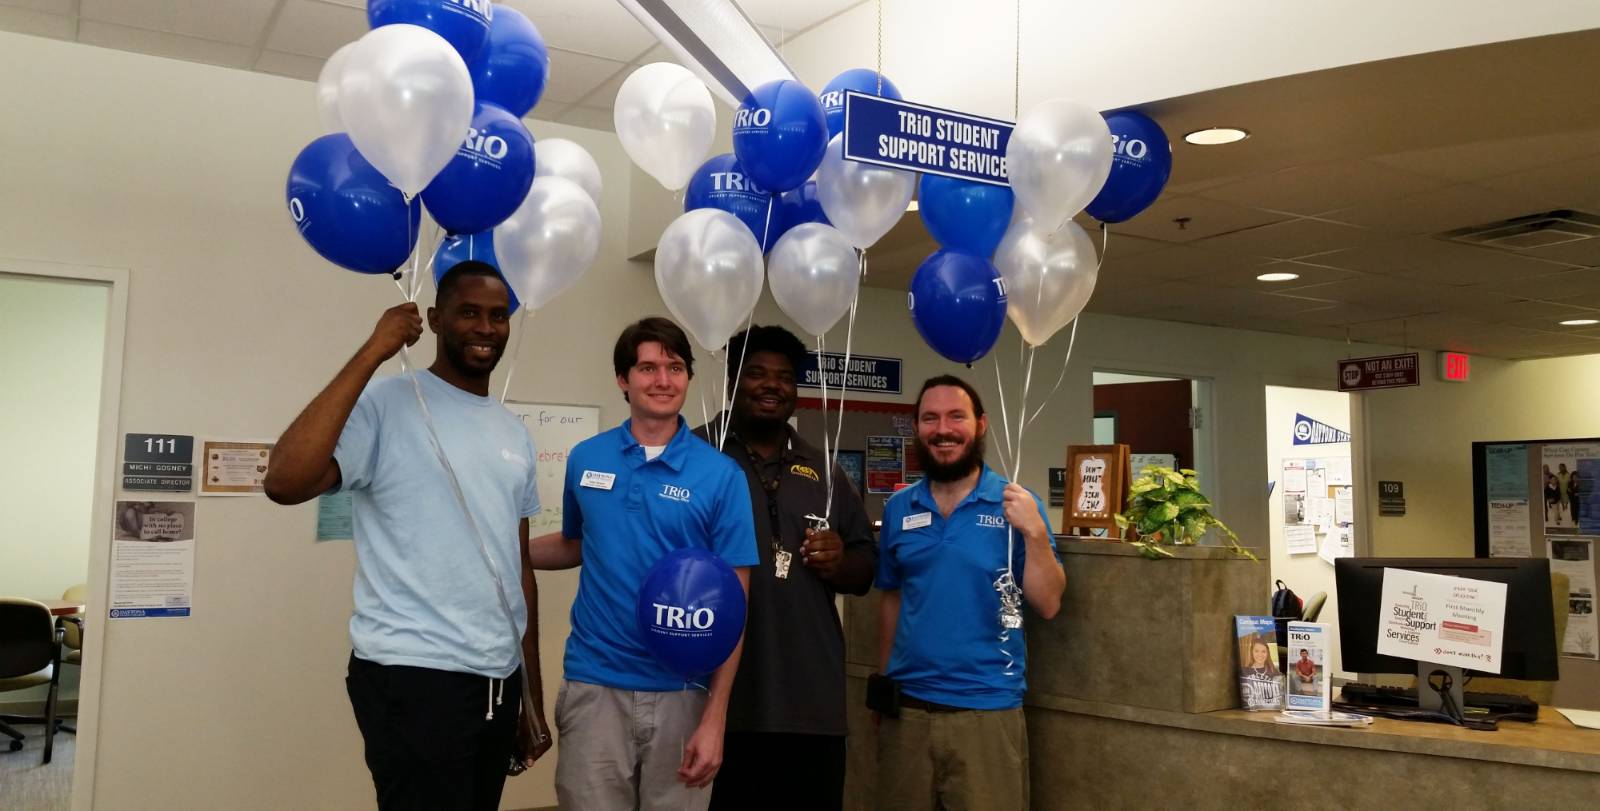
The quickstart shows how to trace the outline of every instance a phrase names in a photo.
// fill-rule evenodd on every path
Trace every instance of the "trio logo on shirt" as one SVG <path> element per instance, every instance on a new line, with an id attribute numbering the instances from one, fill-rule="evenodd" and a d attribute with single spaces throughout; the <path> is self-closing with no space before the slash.
<path id="1" fill-rule="evenodd" d="M 663 484 L 658 495 L 663 498 L 684 503 L 688 503 L 691 498 L 691 491 L 687 488 L 677 486 L 669 484 Z"/>
<path id="2" fill-rule="evenodd" d="M 503 460 L 514 463 L 520 466 L 527 466 L 529 463 L 528 459 L 507 449 L 501 449 L 501 456 Z"/>
<path id="3" fill-rule="evenodd" d="M 981 514 L 977 516 L 977 522 L 979 526 L 983 526 L 997 528 L 1007 528 L 1008 525 L 1004 517 L 1000 515 L 993 515 Z"/>
<path id="4" fill-rule="evenodd" d="M 814 482 L 820 482 L 819 477 L 815 470 L 810 467 L 800 464 L 793 464 L 789 472 L 793 475 L 801 476 L 809 479 Z"/>

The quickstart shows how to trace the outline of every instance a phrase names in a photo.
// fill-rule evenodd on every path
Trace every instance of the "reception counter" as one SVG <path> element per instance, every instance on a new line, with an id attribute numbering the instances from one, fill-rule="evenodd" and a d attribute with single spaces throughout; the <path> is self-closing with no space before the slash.
<path id="1" fill-rule="evenodd" d="M 1543 708 L 1538 723 L 1503 722 L 1498 732 L 1473 731 L 1446 725 L 1380 719 L 1363 729 L 1317 728 L 1276 724 L 1272 714 L 1238 711 L 1230 669 L 1233 613 L 1260 613 L 1268 592 L 1267 567 L 1211 549 L 1189 549 L 1176 561 L 1147 561 L 1130 556 L 1122 545 L 1057 539 L 1069 574 L 1063 612 L 1051 621 L 1028 617 L 1030 691 L 1026 698 L 1033 809 L 1130 808 L 1242 809 L 1273 808 L 1561 809 L 1594 807 L 1600 800 L 1600 731 L 1577 728 L 1551 708 Z M 851 705 L 847 808 L 873 809 L 876 781 L 875 744 L 870 716 L 863 707 L 866 677 L 875 669 L 877 597 L 846 600 L 848 694 Z"/>

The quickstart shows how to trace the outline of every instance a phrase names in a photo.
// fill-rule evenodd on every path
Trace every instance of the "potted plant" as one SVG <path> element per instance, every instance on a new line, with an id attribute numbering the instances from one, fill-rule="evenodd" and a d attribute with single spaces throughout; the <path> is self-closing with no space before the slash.
<path id="1" fill-rule="evenodd" d="M 1234 532 L 1208 511 L 1212 502 L 1199 490 L 1196 470 L 1188 469 L 1175 470 L 1155 465 L 1145 467 L 1131 485 L 1124 512 L 1114 515 L 1115 523 L 1127 533 L 1124 541 L 1136 547 L 1145 558 L 1156 559 L 1173 556 L 1163 545 L 1194 545 L 1212 527 L 1218 528 L 1226 538 L 1228 547 L 1236 554 L 1257 560 L 1256 556 L 1242 545 Z"/>

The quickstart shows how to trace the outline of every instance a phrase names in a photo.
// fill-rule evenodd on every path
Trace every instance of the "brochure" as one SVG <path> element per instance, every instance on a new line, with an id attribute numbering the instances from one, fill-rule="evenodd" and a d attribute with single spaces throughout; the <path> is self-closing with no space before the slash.
<path id="1" fill-rule="evenodd" d="M 1279 659 L 1276 641 L 1276 626 L 1274 617 L 1235 615 L 1236 627 L 1239 685 L 1241 705 L 1246 710 L 1281 710 L 1284 706 L 1284 677 L 1278 666 Z"/>
<path id="2" fill-rule="evenodd" d="M 1328 664 L 1328 625 L 1320 623 L 1290 622 L 1288 626 L 1288 665 L 1286 673 L 1288 683 L 1287 708 L 1291 710 L 1307 710 L 1325 712 L 1331 709 Z"/>

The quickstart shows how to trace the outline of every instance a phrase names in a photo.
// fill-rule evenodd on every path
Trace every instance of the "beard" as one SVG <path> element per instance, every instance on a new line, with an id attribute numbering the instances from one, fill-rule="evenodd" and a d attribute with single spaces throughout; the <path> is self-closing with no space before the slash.
<path id="1" fill-rule="evenodd" d="M 441 344 L 444 355 L 452 367 L 465 376 L 470 377 L 487 377 L 496 367 L 504 352 L 504 345 L 497 346 L 492 356 L 484 361 L 468 356 L 467 345 L 470 341 L 464 339 L 447 337 Z"/>
<path id="2" fill-rule="evenodd" d="M 961 455 L 949 463 L 941 463 L 934 456 L 929 445 L 925 443 L 921 436 L 914 436 L 914 448 L 921 461 L 926 477 L 935 482 L 946 482 L 959 480 L 969 475 L 982 464 L 985 451 L 985 439 L 983 435 L 976 435 Z M 949 434 L 936 434 L 931 439 L 936 442 L 942 439 L 951 438 Z"/>

